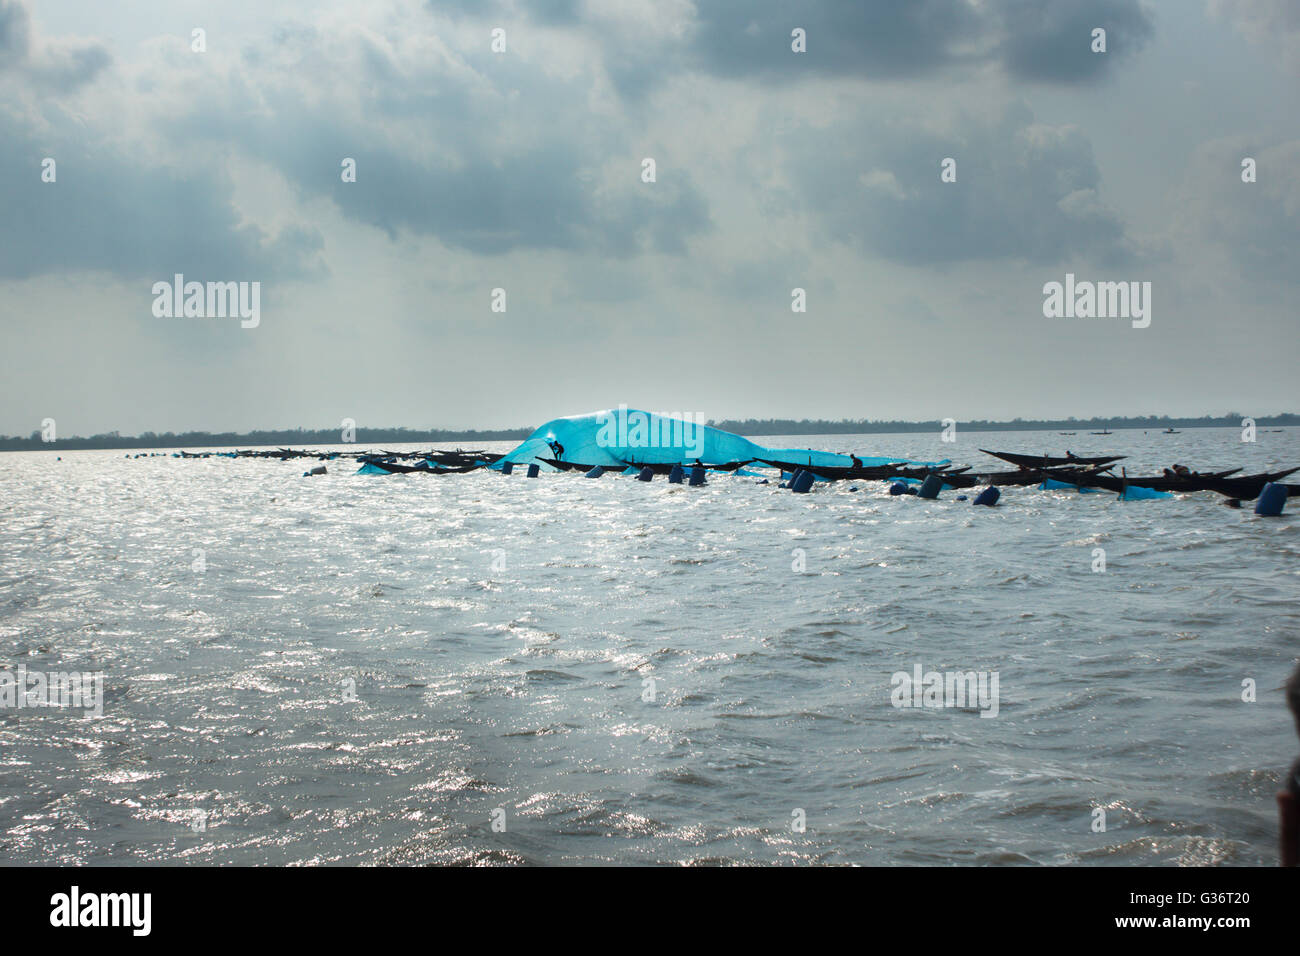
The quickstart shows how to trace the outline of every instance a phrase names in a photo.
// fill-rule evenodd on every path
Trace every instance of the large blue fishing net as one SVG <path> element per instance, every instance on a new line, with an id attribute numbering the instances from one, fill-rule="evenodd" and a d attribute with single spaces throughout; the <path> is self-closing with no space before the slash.
<path id="1" fill-rule="evenodd" d="M 707 465 L 753 460 L 761 467 L 763 460 L 825 466 L 851 466 L 855 463 L 846 455 L 809 449 L 764 447 L 735 434 L 691 420 L 623 407 L 552 420 L 538 427 L 529 437 L 497 463 L 537 463 L 548 469 L 545 458 L 580 464 L 622 468 L 630 464 L 691 464 L 697 461 Z M 902 457 L 858 457 L 858 464 L 868 467 L 910 461 Z M 947 462 L 923 462 L 931 466 Z"/>

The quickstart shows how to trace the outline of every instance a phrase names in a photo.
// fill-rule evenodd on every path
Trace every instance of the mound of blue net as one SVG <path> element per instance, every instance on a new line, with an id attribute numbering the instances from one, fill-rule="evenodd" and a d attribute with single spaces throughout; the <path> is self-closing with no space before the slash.
<path id="1" fill-rule="evenodd" d="M 751 461 L 761 465 L 764 460 L 810 465 L 850 467 L 856 463 L 849 456 L 810 449 L 765 447 L 736 434 L 712 427 L 685 416 L 664 415 L 624 407 L 551 420 L 539 427 L 525 440 L 493 466 L 498 468 L 507 461 L 517 464 L 537 463 L 549 469 L 548 459 L 594 466 L 625 468 L 628 464 L 690 464 L 698 461 L 707 465 Z M 934 466 L 946 462 L 914 462 L 902 457 L 858 457 L 856 464 L 867 467 L 902 462 Z"/>

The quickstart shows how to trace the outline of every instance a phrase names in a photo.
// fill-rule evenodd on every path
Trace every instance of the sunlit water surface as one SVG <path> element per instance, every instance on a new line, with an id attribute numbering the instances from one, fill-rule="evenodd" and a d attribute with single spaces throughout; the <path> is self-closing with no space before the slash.
<path id="1" fill-rule="evenodd" d="M 884 483 L 821 485 L 804 497 L 743 477 L 714 476 L 704 489 L 573 475 L 353 476 L 355 465 L 331 463 L 327 477 L 302 478 L 303 461 L 126 459 L 119 451 L 0 455 L 0 667 L 104 672 L 104 714 L 0 710 L 0 857 L 16 863 L 422 864 L 449 863 L 1274 864 L 1276 856 L 1275 790 L 1298 745 L 1279 689 L 1297 658 L 1297 522 L 1228 509 L 1215 494 L 1122 504 L 1112 496 L 1008 488 L 996 510 L 956 501 L 889 497 Z M 1178 434 L 963 433 L 954 445 L 930 435 L 764 438 L 763 443 L 980 463 L 978 448 L 1129 453 L 1136 472 L 1180 461 L 1207 468 L 1300 464 L 1296 429 L 1242 443 L 1236 430 L 1200 429 Z M 968 709 L 898 709 L 891 705 L 891 674 L 923 669 L 997 671 L 1001 702 L 996 719 Z M 1244 679 L 1256 682 L 1258 702 L 1242 702 Z M 1105 549 L 1106 572 L 1094 573 L 1095 548 Z"/>

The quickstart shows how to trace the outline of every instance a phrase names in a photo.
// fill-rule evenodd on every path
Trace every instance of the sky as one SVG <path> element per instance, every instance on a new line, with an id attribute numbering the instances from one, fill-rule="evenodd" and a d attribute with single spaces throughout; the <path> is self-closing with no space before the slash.
<path id="1" fill-rule="evenodd" d="M 27 435 L 52 417 L 60 435 L 298 427 L 518 427 L 626 403 L 635 408 L 723 418 L 975 419 L 1300 412 L 1296 370 L 1300 353 L 1300 4 L 1290 0 L 456 0 L 142 2 L 0 0 L 0 434 Z M 1045 316 L 1045 285 L 1076 281 L 1150 283 L 1150 318 Z M 156 282 L 258 282 L 257 325 L 233 317 L 158 315 Z"/>

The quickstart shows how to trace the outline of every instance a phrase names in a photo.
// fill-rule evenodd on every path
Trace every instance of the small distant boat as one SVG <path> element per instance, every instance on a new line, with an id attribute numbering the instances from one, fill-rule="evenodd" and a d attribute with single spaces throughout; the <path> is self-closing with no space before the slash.
<path id="1" fill-rule="evenodd" d="M 1182 432 L 1171 427 L 1166 429 L 1161 433 L 1165 434 L 1178 434 Z"/>
<path id="2" fill-rule="evenodd" d="M 1060 432 L 1059 435 L 1064 436 L 1073 436 L 1077 435 L 1077 432 Z"/>
<path id="3" fill-rule="evenodd" d="M 1112 432 L 1108 430 L 1098 431 L 1090 432 L 1091 435 L 1112 435 Z"/>

